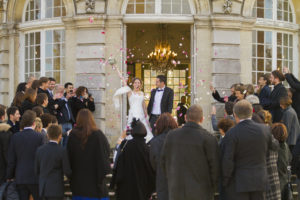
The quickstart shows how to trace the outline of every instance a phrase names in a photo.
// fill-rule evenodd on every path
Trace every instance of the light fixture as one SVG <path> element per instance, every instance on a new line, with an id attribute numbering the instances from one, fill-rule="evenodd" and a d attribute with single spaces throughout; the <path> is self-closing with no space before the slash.
<path id="1" fill-rule="evenodd" d="M 162 24 L 161 26 L 160 24 L 162 36 L 161 41 L 156 43 L 154 51 L 151 52 L 147 57 L 150 63 L 150 65 L 151 69 L 161 71 L 159 72 L 164 72 L 164 73 L 170 70 L 173 70 L 176 65 L 177 61 L 177 53 L 171 50 L 171 47 L 167 40 L 167 33 L 166 29 L 167 25 Z"/>

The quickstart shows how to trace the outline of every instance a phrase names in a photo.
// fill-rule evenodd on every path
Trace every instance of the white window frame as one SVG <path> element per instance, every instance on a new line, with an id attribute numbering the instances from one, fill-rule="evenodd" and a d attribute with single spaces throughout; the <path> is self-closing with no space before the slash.
<path id="1" fill-rule="evenodd" d="M 23 9 L 22 22 L 19 26 L 20 49 L 19 54 L 20 59 L 20 63 L 19 80 L 24 82 L 25 80 L 25 34 L 31 33 L 34 32 L 40 32 L 41 36 L 40 41 L 41 46 L 40 49 L 40 53 L 41 71 L 40 70 L 41 76 L 45 76 L 45 56 L 46 50 L 45 52 L 46 40 L 45 36 L 47 30 L 65 30 L 64 24 L 62 21 L 61 17 L 45 18 L 46 11 L 45 4 L 46 6 L 45 1 L 47 0 L 41 0 L 41 19 L 39 20 L 25 21 L 25 16 L 27 7 L 30 0 L 26 0 L 26 1 L 25 5 Z M 66 6 L 65 3 L 64 6 Z"/>
<path id="2" fill-rule="evenodd" d="M 271 31 L 272 33 L 272 56 L 273 54 L 272 63 L 272 70 L 276 70 L 277 68 L 277 33 L 292 34 L 293 36 L 293 69 L 292 73 L 298 78 L 298 71 L 299 71 L 298 67 L 299 59 L 297 55 L 298 49 L 299 51 L 298 44 L 298 35 L 297 33 L 299 29 L 299 25 L 297 24 L 296 23 L 296 19 L 294 6 L 291 0 L 289 0 L 289 6 L 291 6 L 292 13 L 293 17 L 293 22 L 292 22 L 277 20 L 277 0 L 276 0 L 274 1 L 273 2 L 273 20 L 262 18 L 258 18 L 257 17 L 255 26 L 253 30 L 258 31 Z M 251 72 L 254 72 L 252 70 L 251 68 Z M 251 59 L 253 58 L 252 56 Z"/>

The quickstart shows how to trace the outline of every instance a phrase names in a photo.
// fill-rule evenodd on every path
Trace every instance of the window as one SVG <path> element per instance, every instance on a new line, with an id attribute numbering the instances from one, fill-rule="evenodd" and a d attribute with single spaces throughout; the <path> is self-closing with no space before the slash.
<path id="1" fill-rule="evenodd" d="M 257 0 L 255 3 L 253 11 L 253 17 L 282 21 L 289 22 L 293 23 L 293 15 L 291 7 L 289 0 Z"/>
<path id="2" fill-rule="evenodd" d="M 253 36 L 252 43 L 252 83 L 257 85 L 259 77 L 263 74 L 269 73 L 277 69 L 281 70 L 285 67 L 288 67 L 291 72 L 293 71 L 293 66 L 296 59 L 293 59 L 294 47 L 293 30 L 298 28 L 292 28 L 291 23 L 293 23 L 292 3 L 288 0 L 257 0 L 254 7 L 253 12 L 253 16 L 258 17 L 257 24 L 258 24 L 257 29 L 253 31 L 252 36 Z M 287 27 L 285 32 L 278 28 L 278 22 L 280 22 L 280 26 Z M 265 24 L 265 30 L 261 30 Z M 270 20 L 273 21 L 271 26 Z"/>
<path id="3" fill-rule="evenodd" d="M 63 24 L 59 18 L 66 15 L 66 10 L 62 0 L 29 0 L 26 9 L 24 22 L 30 21 L 34 21 L 35 24 L 43 24 L 45 20 L 42 21 L 42 19 L 47 19 L 47 23 L 51 25 L 51 21 L 55 18 L 56 27 L 52 25 L 53 29 L 39 29 L 24 33 L 25 50 L 24 61 L 24 66 L 25 78 L 28 78 L 30 76 L 34 76 L 38 78 L 41 76 L 54 77 L 58 83 L 64 82 L 65 58 L 65 30 L 62 28 Z"/>
<path id="4" fill-rule="evenodd" d="M 272 71 L 272 62 L 273 56 L 272 52 L 273 48 L 272 43 L 272 32 L 270 31 L 253 31 L 253 36 L 252 57 L 252 80 L 253 84 L 257 83 L 260 76 L 264 74 Z"/>
<path id="5" fill-rule="evenodd" d="M 191 12 L 188 0 L 129 0 L 127 6 L 126 10 L 126 14 L 191 14 Z"/>

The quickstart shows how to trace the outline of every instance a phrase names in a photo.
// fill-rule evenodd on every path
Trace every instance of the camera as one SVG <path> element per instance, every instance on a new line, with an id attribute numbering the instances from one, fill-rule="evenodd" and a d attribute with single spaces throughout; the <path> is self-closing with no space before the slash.
<path id="1" fill-rule="evenodd" d="M 131 135 L 132 130 L 131 129 L 127 129 L 126 132 L 126 136 Z"/>

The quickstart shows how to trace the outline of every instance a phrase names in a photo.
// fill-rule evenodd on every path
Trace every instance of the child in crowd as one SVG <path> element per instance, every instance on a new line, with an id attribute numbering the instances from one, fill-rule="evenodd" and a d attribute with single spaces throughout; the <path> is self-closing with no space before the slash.
<path id="1" fill-rule="evenodd" d="M 42 146 L 38 148 L 36 155 L 36 159 L 35 166 L 36 173 L 39 178 L 39 194 L 41 198 L 48 200 L 59 200 L 59 199 L 63 200 L 64 196 L 64 175 L 70 178 L 71 174 L 71 170 L 66 150 L 58 144 L 62 137 L 62 131 L 61 126 L 55 124 L 51 124 L 48 129 L 48 133 L 49 143 Z"/>

